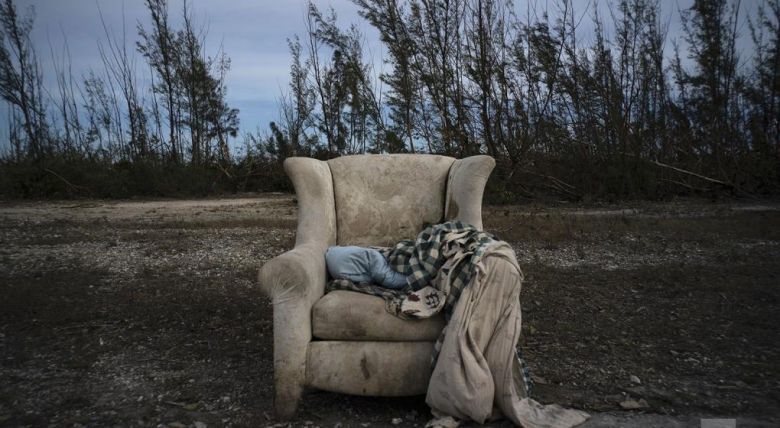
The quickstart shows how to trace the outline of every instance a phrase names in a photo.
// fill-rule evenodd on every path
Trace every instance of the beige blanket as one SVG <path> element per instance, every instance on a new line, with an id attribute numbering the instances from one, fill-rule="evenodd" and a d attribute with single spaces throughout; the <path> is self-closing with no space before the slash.
<path id="1" fill-rule="evenodd" d="M 543 405 L 525 396 L 521 370 L 514 350 L 521 333 L 521 317 L 520 294 L 523 277 L 512 248 L 503 242 L 491 247 L 479 263 L 471 281 L 460 297 L 446 329 L 444 341 L 428 387 L 426 401 L 437 418 L 429 422 L 429 426 L 455 427 L 458 422 L 447 416 L 459 419 L 470 419 L 480 423 L 504 416 L 515 424 L 526 428 L 539 427 L 571 427 L 583 422 L 590 416 L 582 411 L 563 408 L 557 405 Z"/>

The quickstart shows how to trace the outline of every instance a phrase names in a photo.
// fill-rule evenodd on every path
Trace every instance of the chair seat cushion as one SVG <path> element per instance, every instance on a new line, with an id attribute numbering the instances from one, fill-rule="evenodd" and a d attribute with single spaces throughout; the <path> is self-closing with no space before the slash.
<path id="1" fill-rule="evenodd" d="M 326 294 L 316 302 L 312 310 L 312 333 L 315 338 L 326 340 L 370 341 L 435 341 L 438 337 L 445 324 L 442 313 L 430 318 L 419 320 L 404 320 L 396 317 L 387 312 L 385 308 L 385 301 L 379 297 L 351 291 L 337 290 Z"/>

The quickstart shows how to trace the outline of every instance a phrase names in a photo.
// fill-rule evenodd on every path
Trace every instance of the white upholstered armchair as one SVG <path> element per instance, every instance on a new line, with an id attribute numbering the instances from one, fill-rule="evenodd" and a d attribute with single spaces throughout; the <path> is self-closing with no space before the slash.
<path id="1" fill-rule="evenodd" d="M 489 156 L 475 156 L 459 160 L 446 156 L 405 154 L 401 155 L 365 155 L 347 156 L 325 161 L 306 158 L 288 158 L 283 165 L 295 188 L 299 205 L 297 234 L 294 248 L 266 263 L 259 272 L 260 286 L 273 301 L 275 403 L 277 418 L 288 418 L 294 415 L 304 388 L 308 387 L 343 393 L 376 396 L 399 396 L 425 394 L 431 372 L 430 359 L 434 343 L 444 325 L 442 316 L 409 322 L 386 313 L 383 299 L 378 297 L 347 291 L 336 291 L 323 295 L 327 279 L 324 252 L 331 245 L 390 245 L 402 239 L 414 238 L 424 224 L 456 219 L 482 228 L 481 207 L 484 186 L 496 162 Z"/>

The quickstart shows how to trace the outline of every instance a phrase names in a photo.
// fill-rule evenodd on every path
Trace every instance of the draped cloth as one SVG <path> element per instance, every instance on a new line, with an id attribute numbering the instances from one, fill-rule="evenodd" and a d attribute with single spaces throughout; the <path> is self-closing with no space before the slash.
<path id="1" fill-rule="evenodd" d="M 510 245 L 500 242 L 489 246 L 478 263 L 468 286 L 464 288 L 446 328 L 443 342 L 427 391 L 426 401 L 436 418 L 428 425 L 450 427 L 458 424 L 452 418 L 473 420 L 480 423 L 498 418 L 502 415 L 517 425 L 525 427 L 571 427 L 584 422 L 588 417 L 587 413 L 554 405 L 542 405 L 527 396 L 522 369 L 514 351 L 521 332 L 520 292 L 523 276 Z"/>

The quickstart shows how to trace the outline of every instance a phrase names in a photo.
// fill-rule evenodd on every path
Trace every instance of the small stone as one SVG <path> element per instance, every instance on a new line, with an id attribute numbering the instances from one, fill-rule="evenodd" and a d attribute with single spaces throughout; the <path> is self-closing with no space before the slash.
<path id="1" fill-rule="evenodd" d="M 531 376 L 531 380 L 536 384 L 545 385 L 549 383 L 547 379 L 541 376 L 535 375 L 537 374 L 532 373 Z"/>
<path id="2" fill-rule="evenodd" d="M 398 425 L 402 423 L 403 421 L 403 419 L 399 418 L 393 418 L 391 421 L 392 425 Z"/>
<path id="3" fill-rule="evenodd" d="M 649 405 L 646 400 L 642 399 L 637 401 L 632 399 L 628 399 L 619 403 L 622 408 L 628 410 L 636 410 L 640 409 L 649 408 Z"/>
<path id="4" fill-rule="evenodd" d="M 196 421 L 193 423 L 194 427 L 195 428 L 207 428 L 207 424 L 201 421 Z"/>
<path id="5" fill-rule="evenodd" d="M 631 375 L 630 377 L 630 381 L 635 384 L 641 384 L 641 380 L 636 376 L 635 375 Z"/>

